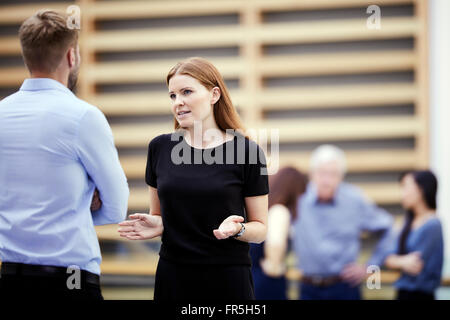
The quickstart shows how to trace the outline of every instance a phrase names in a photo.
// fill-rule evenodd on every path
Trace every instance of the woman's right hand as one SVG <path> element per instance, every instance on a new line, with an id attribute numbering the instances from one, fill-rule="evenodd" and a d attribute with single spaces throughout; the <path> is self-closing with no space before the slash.
<path id="1" fill-rule="evenodd" d="M 413 276 L 417 276 L 422 271 L 423 267 L 424 264 L 422 259 L 421 258 L 421 253 L 419 252 L 413 252 L 402 256 L 402 269 L 404 272 Z"/>
<path id="2" fill-rule="evenodd" d="M 118 231 L 121 237 L 126 238 L 130 240 L 140 240 L 151 239 L 158 236 L 162 235 L 163 228 L 162 219 L 160 215 L 153 215 L 137 213 L 129 216 L 130 220 L 126 220 L 119 223 L 119 227 Z"/>

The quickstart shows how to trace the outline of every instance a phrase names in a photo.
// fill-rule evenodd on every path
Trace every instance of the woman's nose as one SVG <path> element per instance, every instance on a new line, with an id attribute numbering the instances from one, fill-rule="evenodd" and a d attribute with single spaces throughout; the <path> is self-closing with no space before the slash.
<path id="1" fill-rule="evenodd" d="M 176 106 L 180 106 L 184 104 L 184 102 L 181 96 L 179 95 L 177 95 L 175 99 L 175 104 Z"/>

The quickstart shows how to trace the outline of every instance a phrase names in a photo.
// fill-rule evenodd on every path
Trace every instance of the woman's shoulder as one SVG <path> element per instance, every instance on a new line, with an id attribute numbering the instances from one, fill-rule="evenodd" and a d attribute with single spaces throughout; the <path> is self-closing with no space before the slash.
<path id="1" fill-rule="evenodd" d="M 234 134 L 236 135 L 235 141 L 237 141 L 236 147 L 239 153 L 240 150 L 245 151 L 246 164 L 249 161 L 254 161 L 256 160 L 261 161 L 261 159 L 265 157 L 265 151 L 258 142 L 246 136 L 245 136 L 238 133 Z"/>
<path id="2" fill-rule="evenodd" d="M 421 227 L 419 227 L 417 231 L 422 231 L 422 233 L 426 233 L 430 235 L 438 236 L 442 236 L 442 225 L 440 220 L 439 217 L 435 216 L 434 217 L 430 217 Z"/>
<path id="3" fill-rule="evenodd" d="M 163 145 L 167 145 L 168 142 L 173 141 L 179 141 L 180 137 L 176 132 L 172 133 L 169 133 L 161 134 L 157 136 L 150 140 L 149 147 L 154 147 Z"/>
<path id="4" fill-rule="evenodd" d="M 439 217 L 435 216 L 434 217 L 430 217 L 428 221 L 425 223 L 424 227 L 428 228 L 429 229 L 437 231 L 442 229 L 442 225 L 440 220 Z"/>

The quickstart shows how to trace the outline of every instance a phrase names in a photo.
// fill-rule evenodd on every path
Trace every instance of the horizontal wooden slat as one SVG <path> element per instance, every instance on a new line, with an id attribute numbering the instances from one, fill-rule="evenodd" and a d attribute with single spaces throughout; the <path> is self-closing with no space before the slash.
<path id="1" fill-rule="evenodd" d="M 417 94 L 417 87 L 413 84 L 392 83 L 388 84 L 354 85 L 350 86 L 346 85 L 324 86 L 301 88 L 296 87 L 290 88 L 266 88 L 253 99 L 263 110 L 304 109 L 315 107 L 337 108 L 342 107 L 387 106 L 397 104 L 414 104 Z M 126 92 L 122 93 L 105 93 L 84 97 L 88 102 L 101 108 L 104 113 L 111 115 L 139 115 L 159 113 L 170 113 L 170 101 L 166 92 L 137 92 L 131 93 Z M 244 108 L 249 97 L 244 91 L 233 89 L 230 93 L 234 105 Z"/>
<path id="2" fill-rule="evenodd" d="M 122 52 L 138 50 L 153 49 L 179 49 L 186 48 L 236 46 L 244 43 L 245 39 L 241 37 L 243 30 L 241 26 L 210 26 L 208 27 L 189 27 L 183 28 L 183 33 L 178 29 L 169 28 L 161 29 L 134 30 L 120 31 L 105 31 L 93 33 L 87 40 L 87 44 L 90 49 L 101 51 L 118 51 Z"/>
<path id="3" fill-rule="evenodd" d="M 396 281 L 400 275 L 400 273 L 396 271 L 386 271 L 384 270 L 380 272 L 381 283 L 388 284 L 390 284 Z M 287 279 L 291 281 L 301 281 L 302 275 L 302 271 L 294 267 L 292 267 L 287 270 L 286 275 Z"/>
<path id="4" fill-rule="evenodd" d="M 25 78 L 29 77 L 29 74 L 27 69 L 23 66 L 24 67 L 14 67 L 0 68 L 0 86 L 16 86 L 22 83 Z"/>
<path id="5" fill-rule="evenodd" d="M 146 125 L 139 124 L 123 125 L 113 125 L 112 127 L 115 143 L 118 147 L 145 147 L 149 143 L 151 139 L 161 134 L 166 133 L 170 133 L 174 131 L 174 127 L 172 122 L 168 123 L 157 123 Z"/>
<path id="6" fill-rule="evenodd" d="M 415 168 L 416 162 L 416 153 L 412 150 L 367 150 L 365 151 L 346 151 L 347 170 L 351 173 L 366 172 L 381 172 L 396 171 Z M 310 153 L 298 152 L 285 152 L 280 154 L 280 163 L 279 167 L 290 165 L 294 166 L 306 172 L 309 169 Z"/>
<path id="7" fill-rule="evenodd" d="M 154 1 L 150 2 L 136 1 L 120 1 L 98 2 L 94 5 L 90 5 L 88 11 L 83 13 L 94 19 L 104 20 L 149 18 L 156 17 L 189 16 L 236 13 L 245 8 L 249 2 L 254 2 L 252 5 L 256 8 L 265 11 L 277 11 L 307 9 L 322 9 L 345 8 L 367 6 L 367 0 L 343 0 L 330 2 L 329 0 L 309 0 L 305 1 L 289 0 L 280 0 L 276 1 L 268 0 L 249 0 L 245 2 L 238 0 L 216 1 L 212 2 L 208 0 L 198 0 L 189 2 L 183 1 Z M 9 24 L 20 23 L 30 16 L 40 8 L 48 8 L 65 11 L 73 2 L 62 3 L 58 2 L 45 2 L 39 4 L 39 8 L 34 4 L 10 5 L 2 6 L 2 10 L 0 10 L 0 24 Z M 377 0 L 370 3 L 384 6 L 414 3 L 412 0 Z"/>
<path id="8" fill-rule="evenodd" d="M 418 29 L 417 21 L 413 18 L 383 18 L 383 28 L 376 30 L 371 30 L 366 27 L 366 20 L 340 20 L 312 22 L 279 23 L 262 25 L 256 28 L 247 28 L 241 25 L 229 26 L 187 27 L 181 32 L 177 29 L 164 28 L 139 30 L 104 31 L 93 33 L 87 40 L 88 48 L 99 51 L 128 51 L 150 49 L 165 49 L 234 46 L 244 44 L 250 41 L 263 44 L 283 44 L 359 40 L 388 39 L 414 36 Z"/>
<path id="9" fill-rule="evenodd" d="M 159 60 L 155 62 L 139 61 L 97 63 L 88 68 L 85 75 L 88 81 L 99 83 L 126 83 L 149 82 L 158 82 L 165 83 L 166 76 L 171 68 L 182 59 L 176 60 Z M 209 59 L 218 69 L 223 77 L 234 79 L 239 78 L 243 73 L 245 69 L 245 64 L 243 60 L 238 58 L 229 58 Z"/>
<path id="10" fill-rule="evenodd" d="M 137 275 L 141 275 L 154 276 L 156 272 L 157 260 L 153 261 L 140 258 L 124 260 L 115 261 L 107 259 L 103 261 L 101 268 L 103 274 Z M 398 271 L 382 270 L 380 276 L 381 284 L 391 285 L 399 278 L 400 274 Z M 294 267 L 287 268 L 286 277 L 289 281 L 301 281 L 302 277 L 302 271 Z M 446 277 L 441 280 L 441 286 L 450 286 L 450 277 Z M 370 274 L 366 275 L 370 277 Z"/>
<path id="11" fill-rule="evenodd" d="M 165 92 L 157 92 L 147 93 L 137 92 L 131 93 L 127 92 L 123 93 L 104 93 L 85 97 L 88 102 L 100 108 L 105 113 L 109 115 L 132 115 L 171 114 L 171 102 L 167 91 Z M 230 90 L 230 95 L 235 106 L 244 105 L 244 95 L 239 90 Z"/>
<path id="12" fill-rule="evenodd" d="M 121 258 L 109 257 L 104 257 L 100 266 L 102 274 L 125 275 L 148 275 L 150 276 L 155 275 L 158 259 L 158 257 L 155 253 L 155 257 L 138 257 L 140 256 L 132 257 Z"/>
<path id="13" fill-rule="evenodd" d="M 391 183 L 362 183 L 354 184 L 361 188 L 367 197 L 379 205 L 398 204 L 401 200 L 401 193 L 399 184 L 396 182 Z"/>
<path id="14" fill-rule="evenodd" d="M 413 84 L 394 83 L 388 84 L 366 84 L 323 86 L 303 88 L 268 88 L 255 98 L 258 104 L 264 109 L 273 110 L 290 108 L 301 109 L 315 107 L 327 107 L 327 108 L 375 106 L 375 105 L 386 106 L 396 104 L 403 104 L 414 103 L 417 97 L 417 86 Z"/>
<path id="15" fill-rule="evenodd" d="M 237 0 L 218 1 L 202 0 L 187 1 L 154 1 L 150 2 L 134 1 L 121 1 L 99 2 L 92 6 L 89 13 L 92 18 L 113 20 L 114 19 L 131 19 L 161 17 L 206 15 L 236 13 L 250 5 L 257 9 L 268 11 L 276 11 L 302 9 L 327 9 L 340 8 L 363 7 L 368 5 L 367 0 L 342 0 L 338 1 L 320 0 L 306 0 L 301 1 L 295 0 L 249 0 L 245 1 Z M 377 0 L 370 3 L 384 6 L 392 5 L 407 4 L 413 2 L 412 0 Z"/>
<path id="16" fill-rule="evenodd" d="M 346 154 L 348 172 L 364 172 L 395 171 L 409 169 L 414 169 L 416 162 L 416 156 L 414 151 L 410 150 L 371 150 L 367 151 L 347 151 Z M 120 160 L 128 179 L 144 179 L 147 158 L 145 154 L 142 156 L 122 156 Z M 286 166 L 293 166 L 305 172 L 308 171 L 311 152 L 283 152 L 279 154 L 279 168 Z"/>
<path id="17" fill-rule="evenodd" d="M 321 54 L 313 54 L 266 57 L 262 58 L 259 67 L 260 72 L 263 77 L 297 76 L 335 74 L 352 74 L 366 72 L 375 72 L 392 71 L 413 70 L 417 58 L 413 52 L 408 50 L 369 52 Z"/>
<path id="18" fill-rule="evenodd" d="M 383 27 L 379 29 L 375 30 L 368 29 L 366 25 L 366 19 L 344 20 L 334 20 L 307 22 L 280 23 L 263 25 L 253 30 L 248 30 L 249 36 L 259 42 L 266 44 L 273 44 L 311 43 L 364 40 L 389 39 L 407 37 L 413 37 L 418 31 L 419 26 L 416 18 L 391 18 L 383 17 Z"/>
<path id="19" fill-rule="evenodd" d="M 65 12 L 68 6 L 69 6 L 75 3 L 71 2 L 43 2 L 36 4 L 32 4 L 10 5 L 0 6 L 0 24 L 21 24 L 25 20 L 36 12 L 41 9 L 50 9 L 57 10 Z"/>
<path id="20" fill-rule="evenodd" d="M 196 0 L 187 2 L 178 0 L 179 1 L 120 1 L 98 2 L 93 6 L 90 7 L 90 14 L 92 18 L 103 20 L 136 19 L 143 18 L 166 17 L 188 16 L 211 15 L 238 13 L 243 4 L 241 0 L 216 1 L 204 0 Z"/>
<path id="21" fill-rule="evenodd" d="M 414 68 L 415 56 L 412 51 L 401 50 L 403 51 L 369 52 L 328 54 L 297 56 L 280 56 L 263 58 L 259 66 L 260 73 L 265 77 L 293 76 L 354 73 L 410 70 Z M 140 61 L 136 62 L 120 62 L 98 63 L 86 70 L 85 76 L 87 81 L 103 83 L 165 82 L 165 77 L 172 66 L 176 64 L 178 60 L 159 60 L 155 62 Z M 218 68 L 224 78 L 238 78 L 245 75 L 245 62 L 239 58 L 223 58 L 210 60 Z"/>
<path id="22" fill-rule="evenodd" d="M 370 199 L 378 204 L 396 204 L 400 202 L 400 189 L 398 183 L 358 183 L 357 186 L 361 188 L 368 197 Z M 149 192 L 147 188 L 132 188 L 130 193 L 129 204 L 129 210 L 137 210 L 148 209 L 149 205 Z"/>
<path id="23" fill-rule="evenodd" d="M 103 258 L 101 265 L 101 274 L 124 275 L 130 275 L 153 276 L 155 275 L 159 257 L 147 257 L 143 258 L 139 256 L 131 258 L 127 256 L 125 260 L 107 256 Z M 381 283 L 390 284 L 394 282 L 398 279 L 399 273 L 395 271 L 383 270 L 381 273 Z M 300 270 L 294 267 L 290 267 L 287 271 L 286 276 L 289 281 L 301 281 L 302 273 Z M 441 286 L 450 286 L 450 277 L 444 277 L 441 282 Z M 0 265 L 1 267 L 1 260 Z"/>
<path id="24" fill-rule="evenodd" d="M 21 50 L 20 43 L 18 36 L 8 36 L 6 37 L 0 37 L 0 54 L 7 55 L 19 55 L 21 54 Z"/>
<path id="25" fill-rule="evenodd" d="M 262 129 L 267 130 L 269 136 L 272 131 L 278 130 L 280 142 L 301 142 L 324 141 L 352 140 L 404 138 L 413 137 L 421 130 L 420 123 L 416 117 L 412 116 L 381 116 L 376 117 L 364 118 L 357 117 L 345 119 L 318 119 L 314 120 L 310 119 L 304 120 L 267 120 L 258 124 L 258 128 L 246 128 L 249 129 Z M 169 133 L 173 131 L 173 123 L 151 124 L 113 125 L 112 128 L 117 146 L 142 147 L 146 146 L 151 139 L 156 136 L 163 133 Z"/>
<path id="26" fill-rule="evenodd" d="M 419 130 L 419 122 L 417 118 L 413 116 L 393 116 L 389 117 L 383 116 L 374 116 L 369 118 L 365 117 L 361 118 L 357 117 L 344 119 L 336 119 L 332 118 L 312 120 L 313 119 L 301 120 L 267 120 L 259 125 L 260 128 L 270 131 L 273 130 L 279 130 L 280 142 L 324 141 L 353 140 L 395 138 L 413 137 Z"/>
<path id="27" fill-rule="evenodd" d="M 248 6 L 248 2 L 253 2 L 253 6 L 258 9 L 265 11 L 277 11 L 307 9 L 325 9 L 359 7 L 363 7 L 368 5 L 367 0 L 342 0 L 338 1 L 320 0 L 308 0 L 304 1 L 290 0 L 248 0 L 244 2 L 240 0 L 214 1 L 204 0 L 197 0 L 188 2 L 180 0 L 176 1 L 155 1 L 147 2 L 133 0 L 135 1 L 120 1 L 96 2 L 95 5 L 90 5 L 88 11 L 83 13 L 94 19 L 106 19 L 110 20 L 117 19 L 130 19 L 179 16 L 221 14 L 236 13 Z M 9 24 L 20 23 L 30 16 L 40 8 L 48 8 L 65 11 L 65 9 L 74 2 L 46 2 L 40 3 L 38 7 L 34 4 L 8 5 L 1 7 L 0 14 L 0 24 Z M 370 3 L 385 6 L 414 3 L 414 0 L 375 0 Z"/>
<path id="28" fill-rule="evenodd" d="M 310 75 L 341 74 L 367 72 L 413 70 L 416 57 L 412 51 L 402 50 L 398 51 L 370 52 L 304 55 L 300 56 L 286 56 L 266 57 L 262 59 L 258 69 L 263 77 L 301 76 Z M 98 83 L 125 83 L 148 82 L 165 82 L 165 77 L 169 71 L 179 60 L 159 60 L 155 62 L 139 61 L 96 63 L 86 70 L 83 80 Z M 220 58 L 210 60 L 219 70 L 224 78 L 230 78 L 234 79 L 244 75 L 245 69 L 245 62 L 239 58 Z M 0 68 L 0 85 L 15 85 L 21 83 L 28 74 L 26 67 L 12 67 Z"/>
<path id="29" fill-rule="evenodd" d="M 259 9 L 266 11 L 281 11 L 304 10 L 329 9 L 361 7 L 366 7 L 372 4 L 382 6 L 401 5 L 414 3 L 416 0 L 376 0 L 372 1 L 362 0 L 335 0 L 331 1 L 327 0 L 305 0 L 301 1 L 295 0 L 279 0 L 275 1 L 271 0 L 255 0 Z"/>

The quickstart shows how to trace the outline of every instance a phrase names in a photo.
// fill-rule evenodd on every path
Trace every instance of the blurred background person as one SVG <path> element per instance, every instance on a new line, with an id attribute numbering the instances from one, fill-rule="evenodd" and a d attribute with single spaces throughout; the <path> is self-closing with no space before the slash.
<path id="1" fill-rule="evenodd" d="M 255 298 L 258 300 L 287 300 L 287 282 L 285 274 L 286 270 L 286 256 L 291 246 L 290 233 L 291 222 L 295 220 L 297 215 L 297 201 L 299 196 L 305 192 L 308 177 L 293 167 L 284 167 L 278 171 L 275 175 L 269 177 L 269 202 L 267 238 L 262 244 L 251 244 L 250 251 L 252 262 L 252 272 L 254 280 L 255 292 Z"/>
<path id="2" fill-rule="evenodd" d="M 404 174 L 401 178 L 402 204 L 407 211 L 406 219 L 402 230 L 394 244 L 394 249 L 385 260 L 386 267 L 401 271 L 401 276 L 394 285 L 397 289 L 397 300 L 435 300 L 434 292 L 440 286 L 443 263 L 443 237 L 441 223 L 436 214 L 437 179 L 431 171 L 425 170 L 423 171 L 415 171 Z"/>
<path id="3" fill-rule="evenodd" d="M 294 223 L 294 248 L 302 275 L 300 286 L 301 300 L 356 300 L 361 298 L 359 285 L 366 276 L 367 265 L 380 265 L 383 260 L 382 250 L 388 241 L 393 220 L 390 214 L 366 199 L 361 191 L 356 187 L 343 181 L 346 170 L 346 161 L 344 151 L 332 145 L 321 145 L 313 152 L 310 162 L 310 182 L 305 193 L 299 200 L 298 211 L 302 213 Z M 362 265 L 357 263 L 360 247 L 360 235 L 362 231 L 381 232 L 382 236 L 372 256 L 366 264 Z"/>

